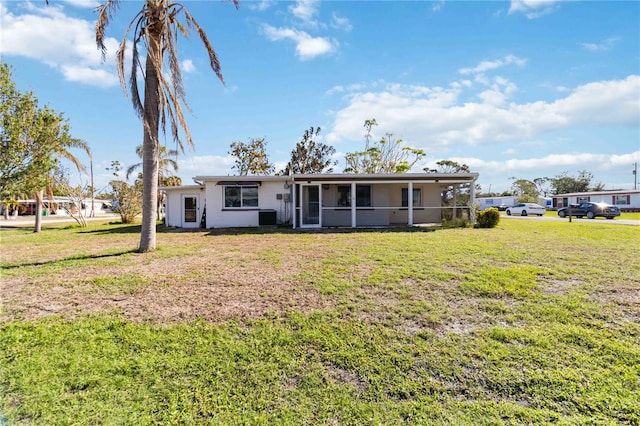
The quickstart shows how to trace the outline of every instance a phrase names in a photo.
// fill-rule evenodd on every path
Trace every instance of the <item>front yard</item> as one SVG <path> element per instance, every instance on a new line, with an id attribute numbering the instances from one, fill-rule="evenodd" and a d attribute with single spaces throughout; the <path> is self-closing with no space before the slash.
<path id="1" fill-rule="evenodd" d="M 455 424 L 546 423 L 583 424 L 640 423 L 640 227 L 597 223 L 504 220 L 494 229 L 454 229 L 427 231 L 294 232 L 289 230 L 230 232 L 216 231 L 160 232 L 158 252 L 136 254 L 137 228 L 120 225 L 93 225 L 88 229 L 50 229 L 37 236 L 29 230 L 1 230 L 0 340 L 0 424 L 318 424 Z"/>

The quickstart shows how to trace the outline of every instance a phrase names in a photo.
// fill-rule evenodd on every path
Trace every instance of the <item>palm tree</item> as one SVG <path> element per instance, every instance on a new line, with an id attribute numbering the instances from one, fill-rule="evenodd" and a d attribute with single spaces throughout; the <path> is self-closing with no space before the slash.
<path id="1" fill-rule="evenodd" d="M 170 157 L 177 157 L 179 151 L 175 150 L 170 150 L 164 145 L 159 145 L 159 151 L 158 165 L 159 169 L 159 182 L 161 182 L 169 170 L 170 168 L 177 172 L 179 167 L 177 161 Z M 142 163 L 136 163 L 127 168 L 126 173 L 126 177 L 128 180 L 134 171 L 142 166 Z M 139 144 L 136 148 L 136 153 L 142 160 L 143 156 L 143 146 Z"/>
<path id="2" fill-rule="evenodd" d="M 117 55 L 117 67 L 121 84 L 126 90 L 125 67 L 125 53 L 127 37 L 133 26 L 132 62 L 131 73 L 129 77 L 129 89 L 134 109 L 143 122 L 143 205 L 142 223 L 139 252 L 145 252 L 156 249 L 156 212 L 159 164 L 159 126 L 166 133 L 165 123 L 169 120 L 172 137 L 181 149 L 185 149 L 178 133 L 181 127 L 188 146 L 194 145 L 183 113 L 182 103 L 188 110 L 177 53 L 177 42 L 178 32 L 188 38 L 189 28 L 196 31 L 208 53 L 211 67 L 220 80 L 224 83 L 219 60 L 204 31 L 182 4 L 167 0 L 145 0 L 142 8 L 129 24 L 121 41 Z M 96 9 L 99 15 L 96 25 L 96 42 L 104 56 L 106 51 L 105 40 L 105 31 L 117 9 L 121 0 L 107 0 Z M 144 80 L 144 101 L 141 100 L 138 85 L 138 70 L 142 73 Z M 146 50 L 145 66 L 143 70 L 139 50 L 141 43 Z M 163 73 L 165 57 L 168 67 L 168 77 Z M 186 22 L 186 26 L 178 19 L 181 15 Z M 239 4 L 237 0 L 231 0 L 237 8 Z"/>
<path id="3" fill-rule="evenodd" d="M 175 150 L 170 150 L 164 145 L 159 145 L 158 172 L 158 185 L 161 186 L 167 177 L 167 173 L 171 167 L 175 171 L 179 170 L 177 161 L 170 157 L 177 157 L 179 151 Z M 160 217 L 161 207 L 163 203 L 162 194 L 158 190 L 156 209 L 157 217 Z M 134 171 L 142 166 L 142 163 L 137 163 L 130 166 L 126 171 L 126 179 L 129 179 L 131 175 Z M 143 145 L 136 146 L 136 154 L 142 159 L 143 157 Z"/>
<path id="4" fill-rule="evenodd" d="M 68 150 L 71 148 L 78 148 L 83 150 L 91 159 L 92 155 L 91 150 L 87 143 L 80 139 L 71 138 L 64 141 L 64 143 L 59 144 L 55 143 L 54 154 L 55 156 L 64 158 L 72 163 L 78 171 L 85 171 L 86 167 Z M 47 191 L 48 196 L 52 199 L 53 197 L 51 180 L 54 179 L 50 176 L 48 177 L 49 183 L 46 188 L 41 189 L 35 193 L 35 198 L 36 204 L 34 233 L 41 232 L 42 216 L 42 207 L 44 199 L 44 192 Z"/>

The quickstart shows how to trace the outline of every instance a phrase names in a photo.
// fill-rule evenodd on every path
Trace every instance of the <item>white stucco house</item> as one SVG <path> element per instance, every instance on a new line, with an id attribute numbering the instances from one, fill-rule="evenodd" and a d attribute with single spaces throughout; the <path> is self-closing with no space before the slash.
<path id="1" fill-rule="evenodd" d="M 640 190 L 636 189 L 632 190 L 614 190 L 608 191 L 586 192 L 572 193 L 553 195 L 553 207 L 558 208 L 566 207 L 570 204 L 578 204 L 581 202 L 605 203 L 619 207 L 622 212 L 629 212 L 640 211 Z"/>
<path id="2" fill-rule="evenodd" d="M 166 193 L 165 222 L 167 226 L 187 228 L 208 228 L 253 227 L 273 225 L 288 225 L 294 228 L 348 227 L 377 227 L 431 223 L 440 223 L 443 209 L 468 210 L 472 207 L 445 207 L 441 206 L 441 192 L 450 186 L 470 185 L 472 206 L 477 173 L 410 173 L 406 174 L 313 174 L 282 176 L 196 176 L 193 185 L 160 188 Z M 472 220 L 476 217 L 470 214 Z"/>

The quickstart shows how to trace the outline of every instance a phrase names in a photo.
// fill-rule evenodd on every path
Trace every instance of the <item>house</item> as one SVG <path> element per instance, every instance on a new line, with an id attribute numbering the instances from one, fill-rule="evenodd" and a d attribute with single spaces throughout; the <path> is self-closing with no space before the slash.
<path id="1" fill-rule="evenodd" d="M 578 204 L 585 201 L 599 203 L 604 203 L 617 206 L 624 212 L 631 212 L 640 211 L 640 190 L 635 189 L 633 190 L 617 190 L 590 192 L 571 193 L 554 195 L 552 197 L 554 208 L 560 208 L 568 206 L 570 204 Z"/>
<path id="2" fill-rule="evenodd" d="M 73 197 L 55 196 L 52 198 L 46 198 L 42 200 L 43 214 L 48 215 L 63 215 L 78 214 L 79 211 L 83 216 L 88 217 L 94 214 L 103 214 L 111 212 L 112 205 L 112 201 L 99 199 L 85 199 L 79 200 Z M 25 199 L 16 201 L 19 206 L 18 210 L 21 215 L 34 215 L 36 211 L 36 205 L 37 203 L 35 199 Z M 80 206 L 76 205 L 80 202 Z"/>
<path id="3" fill-rule="evenodd" d="M 344 227 L 378 227 L 432 223 L 440 223 L 444 209 L 452 210 L 453 217 L 458 217 L 464 211 L 468 216 L 470 207 L 443 207 L 441 203 L 441 192 L 451 187 L 468 186 L 473 206 L 474 188 L 478 173 L 410 173 L 406 174 L 311 174 L 284 176 L 198 176 L 194 178 L 195 185 L 161 188 L 166 193 L 165 222 L 168 226 L 217 228 L 234 227 L 252 227 L 270 225 L 289 225 L 295 228 Z M 473 221 L 475 215 L 469 215 Z"/>
<path id="4" fill-rule="evenodd" d="M 517 202 L 518 196 L 497 196 L 495 197 L 480 197 L 476 198 L 476 202 L 478 205 L 480 210 L 483 210 L 487 208 L 493 207 L 497 208 L 502 205 L 509 206 L 514 206 Z M 538 197 L 537 203 L 542 206 L 548 209 L 552 209 L 552 199 L 549 197 Z"/>

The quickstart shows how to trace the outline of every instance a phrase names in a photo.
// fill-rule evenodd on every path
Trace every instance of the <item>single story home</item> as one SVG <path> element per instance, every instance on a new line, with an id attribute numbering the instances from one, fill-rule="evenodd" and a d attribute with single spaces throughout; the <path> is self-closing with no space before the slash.
<path id="1" fill-rule="evenodd" d="M 476 217 L 468 212 L 471 207 L 442 207 L 441 193 L 448 188 L 469 187 L 472 207 L 477 173 L 409 173 L 405 174 L 307 174 L 284 176 L 196 176 L 193 185 L 160 188 L 166 193 L 165 222 L 167 226 L 188 228 L 193 227 L 215 228 L 236 227 L 253 227 L 269 225 L 288 225 L 295 228 L 348 227 L 380 227 L 400 225 L 410 226 L 429 223 L 441 223 L 443 209 L 451 209 L 454 218 L 463 210 L 473 221 Z"/>
<path id="2" fill-rule="evenodd" d="M 92 214 L 101 214 L 110 213 L 113 204 L 111 200 L 93 199 L 85 199 L 79 200 L 72 197 L 59 196 L 55 196 L 51 199 L 45 196 L 42 202 L 42 210 L 45 215 L 63 215 L 77 214 L 80 212 L 83 216 L 88 217 Z M 35 199 L 15 200 L 18 206 L 16 211 L 21 215 L 34 215 L 36 211 L 36 205 L 37 203 Z M 5 207 L 3 204 L 0 208 L 2 215 Z"/>
<path id="3" fill-rule="evenodd" d="M 633 190 L 617 190 L 590 192 L 571 193 L 554 195 L 552 197 L 554 208 L 560 208 L 568 206 L 570 204 L 578 204 L 581 202 L 605 203 L 619 207 L 622 212 L 629 212 L 640 211 L 640 190 L 635 189 Z"/>
<path id="4" fill-rule="evenodd" d="M 482 210 L 493 207 L 497 208 L 502 205 L 509 207 L 514 206 L 517 202 L 518 196 L 497 196 L 495 197 L 477 197 L 476 202 L 478 205 L 480 210 Z M 549 197 L 538 197 L 537 203 L 542 206 L 548 209 L 552 209 L 552 199 Z"/>

